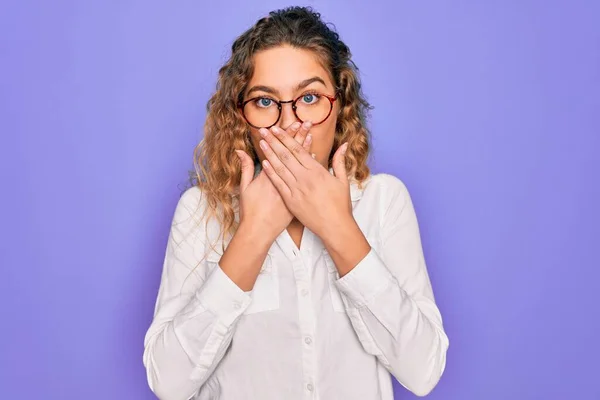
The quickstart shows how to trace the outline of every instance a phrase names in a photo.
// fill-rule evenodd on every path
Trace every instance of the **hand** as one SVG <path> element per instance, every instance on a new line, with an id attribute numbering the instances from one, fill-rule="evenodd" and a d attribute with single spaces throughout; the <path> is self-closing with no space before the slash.
<path id="1" fill-rule="evenodd" d="M 248 154 L 241 150 L 235 150 L 242 164 L 241 168 L 242 172 L 239 197 L 240 209 L 240 222 L 255 227 L 273 240 L 290 224 L 294 216 L 287 208 L 280 195 L 263 169 L 254 180 L 254 162 Z M 307 135 L 308 130 L 300 127 L 300 124 L 292 124 L 287 131 L 288 137 L 305 151 L 310 150 L 311 140 Z"/>
<path id="2" fill-rule="evenodd" d="M 271 132 L 261 129 L 261 146 L 267 145 L 263 150 L 268 162 L 263 162 L 263 170 L 278 191 L 290 212 L 302 223 L 322 239 L 329 232 L 331 227 L 348 226 L 353 222 L 352 208 L 350 198 L 350 186 L 345 166 L 345 152 L 347 148 L 347 142 L 339 147 L 333 157 L 332 164 L 335 176 L 333 176 L 284 130 L 274 127 Z"/>

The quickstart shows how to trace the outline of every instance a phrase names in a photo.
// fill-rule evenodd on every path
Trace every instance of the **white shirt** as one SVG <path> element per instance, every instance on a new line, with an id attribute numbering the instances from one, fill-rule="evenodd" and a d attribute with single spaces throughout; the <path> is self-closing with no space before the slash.
<path id="1" fill-rule="evenodd" d="M 317 400 L 393 400 L 391 373 L 405 388 L 422 397 L 433 389 L 444 371 L 449 343 L 434 298 L 424 259 L 417 220 L 407 187 L 397 178 L 386 173 L 369 176 L 361 191 L 355 182 L 350 183 L 354 217 L 373 249 L 348 273 L 340 279 L 335 266 L 319 237 L 305 227 L 299 250 L 286 229 L 280 234 L 270 248 L 252 292 L 243 292 L 221 269 L 218 263 L 222 254 L 220 241 L 213 249 L 206 245 L 213 243 L 221 230 L 216 219 L 211 219 L 206 231 L 202 213 L 207 203 L 196 186 L 186 190 L 177 204 L 168 241 L 154 318 L 145 337 L 144 363 L 150 388 L 161 400 Z"/>

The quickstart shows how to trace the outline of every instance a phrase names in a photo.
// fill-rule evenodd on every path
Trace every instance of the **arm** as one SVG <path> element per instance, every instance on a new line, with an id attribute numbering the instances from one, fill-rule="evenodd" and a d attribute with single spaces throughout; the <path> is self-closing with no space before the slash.
<path id="1" fill-rule="evenodd" d="M 237 281 L 251 290 L 269 246 L 253 238 L 254 233 L 240 226 L 219 262 L 211 272 L 207 272 L 203 258 L 205 246 L 204 221 L 199 219 L 199 208 L 202 204 L 201 191 L 194 186 L 183 194 L 176 208 L 168 240 L 159 291 L 153 320 L 145 336 L 143 361 L 146 368 L 148 382 L 151 389 L 161 400 L 186 400 L 194 396 L 207 381 L 228 348 L 233 336 L 238 319 L 251 302 L 251 296 L 239 287 Z"/>
<path id="2" fill-rule="evenodd" d="M 403 385 L 417 395 L 425 395 L 436 385 L 444 369 L 448 340 L 443 328 L 440 314 L 435 303 L 424 260 L 415 213 L 407 190 L 400 180 L 390 175 L 382 175 L 387 190 L 392 192 L 382 219 L 381 234 L 383 245 L 379 254 L 371 249 L 353 218 L 345 162 L 346 143 L 337 149 L 332 160 L 335 179 L 303 150 L 298 148 L 285 132 L 276 133 L 278 137 L 268 134 L 264 137 L 270 146 L 265 149 L 265 155 L 273 167 L 264 169 L 293 215 L 322 239 L 341 277 L 336 284 L 351 306 L 346 309 L 355 331 L 365 350 L 376 357 Z"/>
<path id="3" fill-rule="evenodd" d="M 447 348 L 450 344 L 443 328 L 441 315 L 436 305 L 424 258 L 416 215 L 408 191 L 401 181 L 390 175 L 385 175 L 392 196 L 382 221 L 381 232 L 381 250 L 377 252 L 367 247 L 358 263 L 354 261 L 366 240 L 359 229 L 352 229 L 351 225 L 344 229 L 346 236 L 353 234 L 353 238 L 346 237 L 345 242 L 333 238 L 330 242 L 332 259 L 338 268 L 341 278 L 335 283 L 348 304 L 347 311 L 354 329 L 365 350 L 379 359 L 401 384 L 416 395 L 425 396 L 436 386 L 445 368 Z"/>

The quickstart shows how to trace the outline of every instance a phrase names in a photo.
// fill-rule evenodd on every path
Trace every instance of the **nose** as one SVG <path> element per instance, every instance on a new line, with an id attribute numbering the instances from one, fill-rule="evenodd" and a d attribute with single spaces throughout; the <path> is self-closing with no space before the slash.
<path id="1" fill-rule="evenodd" d="M 279 123 L 279 125 L 282 129 L 286 129 L 292 124 L 298 120 L 294 112 L 292 107 L 292 103 L 291 102 L 289 103 L 284 103 L 282 104 L 281 115 Z"/>

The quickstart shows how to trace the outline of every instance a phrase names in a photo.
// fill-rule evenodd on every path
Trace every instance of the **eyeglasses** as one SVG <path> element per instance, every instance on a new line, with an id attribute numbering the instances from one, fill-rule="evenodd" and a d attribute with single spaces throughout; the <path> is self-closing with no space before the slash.
<path id="1" fill-rule="evenodd" d="M 317 125 L 325 121 L 330 115 L 333 109 L 333 105 L 337 98 L 337 94 L 332 96 L 315 92 L 307 92 L 292 100 L 283 101 L 279 101 L 267 96 L 258 96 L 239 103 L 238 106 L 242 111 L 244 117 L 248 124 L 257 129 L 264 128 L 269 128 L 277 124 L 281 116 L 282 105 L 288 103 L 292 103 L 292 109 L 296 117 L 300 122 L 311 121 L 312 125 Z"/>

